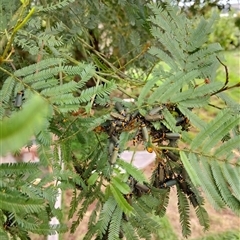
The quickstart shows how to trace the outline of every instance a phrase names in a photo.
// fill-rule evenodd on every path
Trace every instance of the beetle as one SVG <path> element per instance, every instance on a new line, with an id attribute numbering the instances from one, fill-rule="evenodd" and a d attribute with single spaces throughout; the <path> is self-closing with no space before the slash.
<path id="1" fill-rule="evenodd" d="M 115 131 L 116 127 L 116 122 L 115 121 L 111 121 L 108 134 L 111 136 Z"/>
<path id="2" fill-rule="evenodd" d="M 22 105 L 22 104 L 24 93 L 25 92 L 22 91 L 18 92 L 15 98 L 15 105 L 14 103 L 15 107 L 16 107 L 20 108 Z"/>
<path id="3" fill-rule="evenodd" d="M 195 209 L 197 206 L 199 206 L 199 204 L 195 195 L 193 194 L 195 193 L 193 193 L 189 195 L 189 199 Z"/>
<path id="4" fill-rule="evenodd" d="M 165 119 L 164 118 L 164 116 L 160 114 L 150 115 L 148 114 L 144 116 L 145 120 L 152 122 L 153 122 L 157 121 Z"/>
<path id="5" fill-rule="evenodd" d="M 150 190 L 146 185 L 142 184 L 141 185 L 138 181 L 135 185 L 135 189 L 136 188 L 142 192 L 147 193 L 151 192 L 150 191 Z"/>
<path id="6" fill-rule="evenodd" d="M 126 115 L 125 109 L 124 109 L 123 105 L 119 102 L 115 102 L 115 108 L 119 113 L 125 117 Z"/>
<path id="7" fill-rule="evenodd" d="M 124 197 L 131 206 L 132 204 L 132 193 L 124 195 Z"/>
<path id="8" fill-rule="evenodd" d="M 161 186 L 165 188 L 173 186 L 177 184 L 177 180 L 176 179 L 172 179 L 167 181 Z"/>
<path id="9" fill-rule="evenodd" d="M 145 124 L 146 123 L 142 123 L 141 125 L 141 129 L 142 133 L 143 141 L 148 141 L 149 135 L 148 134 L 148 130 Z"/>
<path id="10" fill-rule="evenodd" d="M 124 234 L 121 228 L 119 231 L 119 237 L 120 239 L 124 238 Z"/>
<path id="11" fill-rule="evenodd" d="M 139 111 L 137 110 L 131 114 L 131 120 L 136 118 L 139 114 Z"/>
<path id="12" fill-rule="evenodd" d="M 125 121 L 125 117 L 122 115 L 116 112 L 111 112 L 110 115 L 112 117 L 115 119 L 116 119 L 120 120 Z"/>
<path id="13" fill-rule="evenodd" d="M 116 145 L 118 145 L 119 140 L 118 139 L 115 135 L 112 135 L 110 138 L 111 141 Z"/>
<path id="14" fill-rule="evenodd" d="M 109 156 L 111 156 L 113 152 L 114 148 L 114 144 L 115 146 L 114 142 L 110 141 L 108 146 L 108 150 Z"/>
<path id="15" fill-rule="evenodd" d="M 156 107 L 149 111 L 149 113 L 148 113 L 150 116 L 155 115 L 160 112 L 163 108 L 163 106 L 160 106 Z"/>
<path id="16" fill-rule="evenodd" d="M 181 138 L 181 134 L 177 133 L 165 133 L 165 137 L 168 139 L 172 140 L 176 140 Z"/>
<path id="17" fill-rule="evenodd" d="M 170 151 L 166 150 L 163 150 L 163 153 L 171 160 L 175 162 L 177 162 L 179 159 L 179 157 Z"/>
<path id="18" fill-rule="evenodd" d="M 179 185 L 183 192 L 187 194 L 189 191 L 188 187 L 187 182 L 182 179 L 181 179 L 179 180 L 178 181 Z"/>
<path id="19" fill-rule="evenodd" d="M 163 165 L 162 164 L 158 164 L 157 172 L 158 174 L 158 180 L 160 184 L 164 182 L 163 181 L 165 180 L 165 170 Z"/>
<path id="20" fill-rule="evenodd" d="M 166 166 L 165 169 L 165 177 L 166 179 L 170 179 L 171 176 L 169 176 L 173 174 L 172 173 L 170 169 Z"/>
<path id="21" fill-rule="evenodd" d="M 118 145 L 119 144 L 115 145 L 112 153 L 110 157 L 110 161 L 109 159 L 110 164 L 115 164 L 116 160 L 117 160 L 119 148 Z"/>

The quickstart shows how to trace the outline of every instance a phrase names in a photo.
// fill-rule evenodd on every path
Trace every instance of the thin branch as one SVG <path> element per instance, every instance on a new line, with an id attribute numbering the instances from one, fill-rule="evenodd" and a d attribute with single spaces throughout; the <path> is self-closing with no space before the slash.
<path id="1" fill-rule="evenodd" d="M 211 96 L 212 96 L 224 91 L 238 87 L 240 87 L 240 82 L 239 82 L 234 85 L 227 87 L 229 86 L 226 86 L 215 92 L 210 95 Z"/>
<path id="2" fill-rule="evenodd" d="M 225 74 L 226 78 L 225 79 L 225 83 L 223 87 L 223 88 L 226 87 L 229 81 L 229 77 L 228 70 L 227 66 L 220 60 L 218 56 L 216 56 L 216 57 L 220 63 L 220 64 L 224 66 L 225 70 Z"/>
<path id="3" fill-rule="evenodd" d="M 218 161 L 222 162 L 226 162 L 226 160 L 217 158 L 213 155 L 206 154 L 201 152 L 190 150 L 192 149 L 181 148 L 183 149 L 174 147 L 162 146 L 158 146 L 157 148 L 160 150 L 174 150 L 179 152 L 182 151 L 189 153 L 192 153 L 200 155 L 204 157 L 205 157 Z M 228 162 L 228 164 L 235 166 L 236 166 L 240 167 L 240 165 L 235 163 Z"/>

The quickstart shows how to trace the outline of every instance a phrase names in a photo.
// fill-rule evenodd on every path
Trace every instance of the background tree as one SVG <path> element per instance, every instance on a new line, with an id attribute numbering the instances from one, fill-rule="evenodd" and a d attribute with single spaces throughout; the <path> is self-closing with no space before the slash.
<path id="1" fill-rule="evenodd" d="M 2 84 L 0 93 L 2 102 L 0 109 L 2 120 L 1 144 L 3 148 L 1 154 L 15 150 L 25 143 L 28 136 L 35 135 L 40 160 L 39 164 L 0 165 L 1 182 L 0 215 L 2 237 L 6 239 L 15 238 L 28 239 L 30 232 L 46 235 L 50 233 L 65 231 L 64 224 L 53 226 L 48 223 L 52 216 L 57 216 L 61 222 L 62 214 L 60 210 L 53 207 L 57 194 L 57 188 L 73 190 L 71 206 L 67 217 L 75 219 L 71 228 L 72 233 L 78 227 L 89 206 L 96 201 L 95 207 L 90 217 L 86 239 L 117 239 L 124 236 L 128 239 L 149 238 L 160 227 L 151 214 L 164 216 L 168 204 L 170 188 L 176 185 L 178 198 L 178 206 L 183 236 L 191 235 L 189 209 L 192 205 L 200 222 L 204 229 L 208 229 L 209 223 L 200 189 L 202 189 L 209 200 L 217 209 L 228 207 L 239 215 L 239 198 L 238 184 L 239 160 L 236 153 L 239 141 L 239 105 L 224 93 L 229 89 L 239 87 L 239 83 L 235 84 L 229 83 L 227 66 L 223 62 L 221 54 L 222 47 L 217 43 L 207 44 L 208 38 L 218 17 L 216 13 L 207 21 L 202 17 L 197 20 L 189 19 L 177 8 L 167 2 L 160 4 L 143 1 L 80 1 L 67 0 L 59 2 L 16 1 L 15 5 L 3 0 L 2 8 L 1 51 L 0 65 Z M 136 145 L 141 145 L 149 152 L 156 152 L 156 165 L 150 180 L 130 164 L 121 160 L 119 153 L 126 149 L 129 142 Z M 197 110 L 208 105 L 217 109 L 217 116 L 209 121 L 205 121 L 198 116 Z M 226 70 L 226 79 L 219 81 L 215 79 L 216 70 L 220 66 Z M 133 98 L 134 102 L 127 103 L 122 100 L 125 96 Z M 216 98 L 221 100 L 221 108 L 213 102 Z M 50 166 L 51 173 L 39 170 Z M 42 112 L 35 113 L 42 107 Z M 57 138 L 52 140 L 53 133 Z"/>

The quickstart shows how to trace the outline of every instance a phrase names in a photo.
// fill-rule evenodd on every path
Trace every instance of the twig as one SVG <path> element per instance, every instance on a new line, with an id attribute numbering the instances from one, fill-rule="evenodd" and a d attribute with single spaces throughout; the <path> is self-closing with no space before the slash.
<path id="1" fill-rule="evenodd" d="M 225 74 L 226 78 L 225 79 L 225 83 L 223 87 L 223 88 L 226 87 L 229 81 L 229 77 L 228 70 L 227 66 L 220 60 L 218 56 L 216 56 L 216 57 L 220 63 L 220 64 L 224 66 L 225 70 Z"/>

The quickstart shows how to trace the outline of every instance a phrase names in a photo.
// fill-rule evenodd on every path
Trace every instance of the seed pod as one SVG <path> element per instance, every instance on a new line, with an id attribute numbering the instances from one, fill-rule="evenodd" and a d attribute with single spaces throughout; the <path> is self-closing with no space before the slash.
<path id="1" fill-rule="evenodd" d="M 125 116 L 126 115 L 125 110 L 123 106 L 120 102 L 116 102 L 115 105 L 116 110 L 122 115 Z"/>
<path id="2" fill-rule="evenodd" d="M 164 189 L 165 188 L 173 186 L 177 184 L 177 180 L 176 179 L 172 179 L 168 181 L 163 184 Z"/>
<path id="3" fill-rule="evenodd" d="M 146 125 L 143 123 L 141 126 L 142 133 L 143 141 L 148 141 L 149 135 L 148 136 L 148 131 Z"/>
<path id="4" fill-rule="evenodd" d="M 149 193 L 150 190 L 146 185 L 140 184 L 138 181 L 135 185 L 136 188 L 141 191 L 145 193 Z"/>
<path id="5" fill-rule="evenodd" d="M 122 115 L 116 112 L 112 112 L 110 113 L 111 117 L 112 117 L 116 119 L 124 121 L 125 119 L 126 118 Z"/>
<path id="6" fill-rule="evenodd" d="M 119 148 L 116 146 L 115 146 L 111 156 L 110 158 L 110 162 L 109 160 L 110 164 L 115 164 L 116 160 L 117 160 Z"/>
<path id="7" fill-rule="evenodd" d="M 145 121 L 146 120 L 151 122 L 163 120 L 164 118 L 164 116 L 160 114 L 152 115 L 147 115 L 149 114 L 145 115 L 144 119 L 145 117 Z"/>
<path id="8" fill-rule="evenodd" d="M 177 133 L 165 133 L 165 137 L 168 139 L 172 140 L 176 140 L 181 138 L 181 134 Z"/>
<path id="9" fill-rule="evenodd" d="M 18 108 L 22 106 L 23 94 L 24 96 L 23 91 L 21 91 L 17 93 L 15 100 L 15 107 L 19 107 Z"/>
<path id="10" fill-rule="evenodd" d="M 163 106 L 160 106 L 156 107 L 151 110 L 150 110 L 148 114 L 151 116 L 156 114 L 160 112 L 163 108 Z"/>

